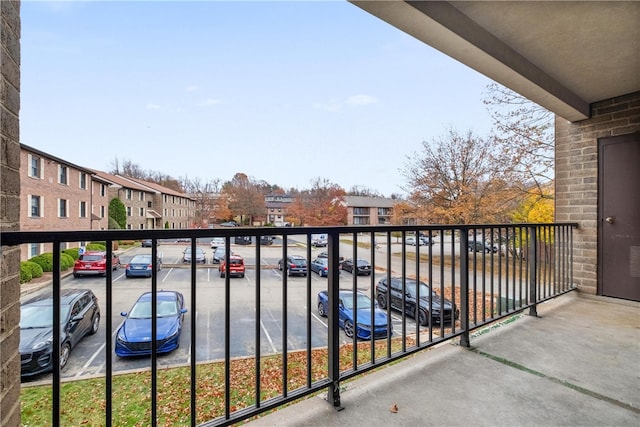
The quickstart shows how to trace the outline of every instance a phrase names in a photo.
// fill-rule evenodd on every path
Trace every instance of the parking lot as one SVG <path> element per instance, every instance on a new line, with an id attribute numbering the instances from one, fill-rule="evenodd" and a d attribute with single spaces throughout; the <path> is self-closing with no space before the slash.
<path id="1" fill-rule="evenodd" d="M 327 319 L 318 316 L 316 304 L 318 292 L 327 288 L 327 278 L 310 272 L 309 278 L 302 276 L 284 277 L 277 267 L 278 260 L 282 258 L 282 245 L 261 247 L 261 260 L 255 260 L 255 246 L 232 245 L 231 249 L 245 258 L 247 269 L 244 278 L 229 278 L 230 322 L 230 352 L 232 357 L 256 354 L 255 344 L 256 327 L 259 326 L 261 355 L 280 352 L 285 345 L 289 351 L 305 349 L 310 338 L 311 347 L 324 347 L 327 343 Z M 180 291 L 185 297 L 186 312 L 179 349 L 158 357 L 158 367 L 188 364 L 193 352 L 198 362 L 224 359 L 225 295 L 226 280 L 220 277 L 217 264 L 211 264 L 212 249 L 205 243 L 198 245 L 205 250 L 207 263 L 198 265 L 195 273 L 196 299 L 196 311 L 192 312 L 191 271 L 190 264 L 182 264 L 182 255 L 187 243 L 162 244 L 157 249 L 162 252 L 163 266 L 157 277 L 157 289 Z M 69 362 L 62 372 L 63 377 L 78 377 L 105 374 L 106 324 L 106 278 L 93 276 L 74 278 L 70 275 L 62 281 L 64 288 L 89 288 L 97 295 L 102 313 L 102 317 L 98 333 L 86 337 L 72 350 Z M 140 294 L 151 290 L 151 278 L 126 278 L 124 266 L 136 253 L 150 253 L 151 249 L 138 247 L 120 254 L 122 268 L 113 272 L 112 293 L 112 321 L 109 339 L 114 342 L 116 332 L 124 319 L 119 313 L 129 311 Z M 340 273 L 341 287 L 352 287 L 355 279 L 357 288 L 366 292 L 387 272 L 380 268 L 371 276 L 355 276 L 345 271 Z M 150 357 L 120 358 L 113 354 L 113 368 L 116 372 L 149 368 Z M 294 242 L 287 247 L 287 253 L 306 256 L 307 248 Z M 307 305 L 308 285 L 310 285 L 311 313 L 311 336 L 307 336 Z M 256 325 L 256 285 L 260 275 L 260 319 Z M 401 331 L 402 316 L 397 312 L 391 315 L 395 331 Z M 286 343 L 283 342 L 283 307 L 287 308 Z M 28 381 L 48 380 L 50 373 L 32 378 Z M 343 243 L 345 256 L 351 254 L 352 246 Z M 313 248 L 312 258 L 326 248 Z M 407 318 L 407 327 L 416 328 L 411 318 Z M 191 334 L 195 334 L 196 348 L 191 347 Z M 341 342 L 351 343 L 341 330 Z M 282 301 L 286 282 L 286 305 Z M 369 250 L 363 251 L 357 255 L 364 257 Z M 196 330 L 191 328 L 194 315 Z"/>

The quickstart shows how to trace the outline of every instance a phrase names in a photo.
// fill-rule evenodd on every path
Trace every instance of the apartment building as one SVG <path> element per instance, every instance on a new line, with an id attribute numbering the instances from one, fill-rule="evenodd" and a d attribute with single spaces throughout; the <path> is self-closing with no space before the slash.
<path id="1" fill-rule="evenodd" d="M 396 201 L 390 198 L 357 196 L 345 196 L 344 200 L 347 210 L 347 225 L 378 225 L 391 224 L 393 211 L 393 207 Z"/>
<path id="2" fill-rule="evenodd" d="M 192 228 L 201 224 L 195 225 L 196 199 L 192 196 L 155 183 L 133 178 L 125 178 L 128 180 L 138 184 L 151 190 L 152 194 L 152 198 L 147 204 L 147 212 L 149 220 L 153 217 L 155 228 L 169 228 L 173 229 Z"/>
<path id="3" fill-rule="evenodd" d="M 287 216 L 288 208 L 293 201 L 292 197 L 290 195 L 278 194 L 270 194 L 265 196 L 266 223 L 281 227 L 287 225 L 286 216 Z"/>
<path id="4" fill-rule="evenodd" d="M 52 231 L 89 230 L 103 226 L 102 217 L 95 213 L 93 208 L 103 206 L 104 200 L 100 193 L 102 182 L 98 180 L 94 183 L 92 170 L 74 164 L 24 144 L 20 144 L 20 227 L 22 231 Z M 51 244 L 34 244 L 21 248 L 21 259 L 27 259 L 45 252 L 52 252 Z M 78 246 L 84 242 L 63 242 L 63 249 Z"/>

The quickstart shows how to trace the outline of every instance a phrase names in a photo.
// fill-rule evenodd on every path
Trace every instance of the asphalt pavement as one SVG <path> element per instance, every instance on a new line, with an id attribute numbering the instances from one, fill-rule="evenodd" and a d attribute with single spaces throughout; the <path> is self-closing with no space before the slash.
<path id="1" fill-rule="evenodd" d="M 454 343 L 446 343 L 406 360 L 345 383 L 341 395 L 342 410 L 336 410 L 326 400 L 326 395 L 312 397 L 247 423 L 252 427 L 273 426 L 496 426 L 640 426 L 640 303 L 571 292 L 538 306 L 538 318 L 523 314 L 513 321 L 472 336 L 470 348 L 463 348 Z"/>

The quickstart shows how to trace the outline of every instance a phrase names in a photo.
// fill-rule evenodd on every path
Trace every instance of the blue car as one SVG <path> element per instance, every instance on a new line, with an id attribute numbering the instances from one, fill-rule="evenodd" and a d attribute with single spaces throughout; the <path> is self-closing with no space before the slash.
<path id="1" fill-rule="evenodd" d="M 311 270 L 316 273 L 320 276 L 323 277 L 327 277 L 328 275 L 328 259 L 326 258 L 322 258 L 318 257 L 311 262 L 310 265 Z"/>
<path id="2" fill-rule="evenodd" d="M 339 290 L 339 325 L 344 331 L 347 336 L 351 338 L 355 335 L 360 339 L 371 339 L 373 334 L 373 339 L 384 338 L 393 333 L 392 323 L 388 322 L 388 317 L 386 312 L 378 308 L 376 303 L 369 298 L 366 294 L 359 292 L 356 293 L 356 300 L 354 304 L 354 293 L 350 290 Z M 328 295 L 327 291 L 323 290 L 318 293 L 317 304 L 319 316 L 327 317 L 329 306 Z M 372 310 L 374 310 L 374 328 L 371 327 L 371 318 Z M 353 310 L 355 305 L 358 310 Z"/>
<path id="3" fill-rule="evenodd" d="M 152 254 L 139 254 L 133 256 L 131 260 L 126 266 L 125 277 L 151 277 L 154 266 L 152 262 Z M 156 272 L 162 269 L 162 261 L 160 256 L 158 256 L 155 265 Z"/>
<path id="4" fill-rule="evenodd" d="M 121 313 L 126 319 L 118 330 L 116 339 L 115 354 L 121 357 L 147 355 L 151 354 L 152 341 L 151 337 L 152 317 L 152 292 L 146 292 L 140 296 L 130 311 Z M 179 347 L 184 315 L 187 311 L 184 307 L 184 298 L 181 293 L 174 291 L 158 291 L 156 305 L 157 327 L 157 353 L 168 353 Z"/>

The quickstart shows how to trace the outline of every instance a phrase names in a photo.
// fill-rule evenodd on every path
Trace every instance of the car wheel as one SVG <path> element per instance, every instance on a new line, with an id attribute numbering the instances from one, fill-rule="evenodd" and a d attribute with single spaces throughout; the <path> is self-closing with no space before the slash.
<path id="1" fill-rule="evenodd" d="M 79 274 L 75 273 L 73 273 L 73 277 L 75 278 L 79 278 L 81 276 Z"/>
<path id="2" fill-rule="evenodd" d="M 421 309 L 417 309 L 417 315 L 414 316 L 414 319 L 422 326 L 428 326 L 428 318 L 427 313 L 426 311 Z"/>
<path id="3" fill-rule="evenodd" d="M 380 308 L 385 309 L 387 308 L 387 304 L 385 295 L 383 294 L 378 294 L 377 296 L 378 306 L 379 304 Z"/>
<path id="4" fill-rule="evenodd" d="M 349 320 L 345 320 L 343 328 L 345 333 L 347 337 L 352 338 L 354 335 L 354 328 L 353 323 Z"/>
<path id="5" fill-rule="evenodd" d="M 245 276 L 245 275 L 243 272 L 240 276 L 240 278 L 244 278 Z"/>
<path id="6" fill-rule="evenodd" d="M 92 322 L 92 326 L 90 331 L 89 334 L 92 335 L 96 333 L 97 333 L 98 329 L 99 329 L 100 315 L 98 314 L 96 314 L 93 319 Z"/>
<path id="7" fill-rule="evenodd" d="M 326 317 L 327 315 L 326 311 L 322 302 L 318 303 L 318 314 L 322 317 Z"/>
<path id="8" fill-rule="evenodd" d="M 220 272 L 220 277 L 223 278 L 225 277 L 225 273 L 224 272 Z"/>
<path id="9" fill-rule="evenodd" d="M 67 342 L 62 345 L 60 352 L 60 369 L 63 369 L 66 365 L 68 361 L 71 349 L 70 344 Z"/>

